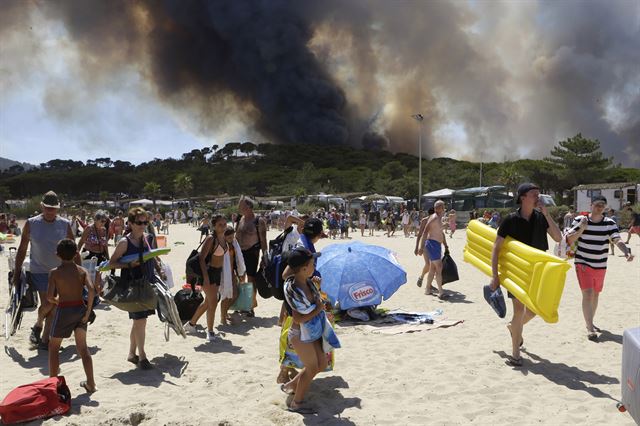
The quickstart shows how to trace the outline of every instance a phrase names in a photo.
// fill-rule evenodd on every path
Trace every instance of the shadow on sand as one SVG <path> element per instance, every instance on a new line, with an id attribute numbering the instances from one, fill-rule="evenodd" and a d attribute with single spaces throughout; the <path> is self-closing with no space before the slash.
<path id="1" fill-rule="evenodd" d="M 15 362 L 19 364 L 22 369 L 31 369 L 38 368 L 42 375 L 48 376 L 49 372 L 48 365 L 48 351 L 33 349 L 29 351 L 29 355 L 33 354 L 30 358 L 26 358 L 13 347 L 7 346 L 5 344 L 5 353 Z M 65 363 L 79 359 L 77 354 L 75 345 L 68 346 L 63 346 L 64 349 L 60 351 L 59 359 L 61 371 L 64 368 L 64 363 Z M 91 355 L 95 355 L 101 348 L 94 346 L 90 346 L 89 349 Z"/>
<path id="2" fill-rule="evenodd" d="M 265 318 L 255 317 L 251 318 L 239 313 L 231 313 L 232 325 L 217 325 L 218 330 L 223 331 L 226 333 L 245 336 L 249 336 L 251 329 L 262 328 L 270 328 L 276 326 L 279 318 L 275 316 L 271 317 L 263 317 Z"/>
<path id="3" fill-rule="evenodd" d="M 617 378 L 599 374 L 592 371 L 584 371 L 576 367 L 568 365 L 564 363 L 555 363 L 541 357 L 524 349 L 521 351 L 529 356 L 531 360 L 524 359 L 523 367 L 514 367 L 524 375 L 533 374 L 541 375 L 551 382 L 565 387 L 572 390 L 582 391 L 587 393 L 596 398 L 606 398 L 616 401 L 618 400 L 593 385 L 610 384 L 620 384 Z M 504 351 L 493 351 L 505 360 L 509 357 Z"/>
<path id="4" fill-rule="evenodd" d="M 189 363 L 185 358 L 165 353 L 163 356 L 156 357 L 150 360 L 154 368 L 150 370 L 143 370 L 136 367 L 128 371 L 116 373 L 109 378 L 115 379 L 126 385 L 133 384 L 138 384 L 144 386 L 159 387 L 163 382 L 175 386 L 177 385 L 171 381 L 166 379 L 167 375 L 171 377 L 179 378 L 183 375 Z"/>
<path id="5" fill-rule="evenodd" d="M 195 347 L 194 349 L 196 352 L 219 353 L 227 352 L 233 354 L 239 354 L 244 353 L 244 349 L 240 346 L 235 346 L 230 340 L 219 337 L 217 341 L 213 342 L 205 342 Z"/>
<path id="6" fill-rule="evenodd" d="M 348 383 L 341 376 L 332 376 L 314 379 L 311 384 L 309 391 L 309 400 L 311 405 L 316 408 L 317 413 L 309 415 L 302 415 L 304 425 L 356 425 L 353 421 L 341 417 L 341 413 L 345 410 L 352 407 L 361 408 L 361 398 L 344 398 L 338 389 L 349 389 Z"/>

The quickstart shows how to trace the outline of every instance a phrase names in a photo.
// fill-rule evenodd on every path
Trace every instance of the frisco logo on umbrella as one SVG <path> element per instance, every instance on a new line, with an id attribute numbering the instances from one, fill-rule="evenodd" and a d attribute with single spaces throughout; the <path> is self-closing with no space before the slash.
<path id="1" fill-rule="evenodd" d="M 370 299 L 375 299 L 377 293 L 374 287 L 369 284 L 365 282 L 361 282 L 351 286 L 349 289 L 349 293 L 352 300 L 360 303 L 368 301 Z"/>

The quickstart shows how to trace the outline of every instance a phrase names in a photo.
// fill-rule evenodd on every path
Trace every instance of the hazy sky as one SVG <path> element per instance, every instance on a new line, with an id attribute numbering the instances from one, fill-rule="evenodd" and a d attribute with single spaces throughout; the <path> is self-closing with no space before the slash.
<path id="1" fill-rule="evenodd" d="M 544 157 L 557 142 L 579 133 L 601 141 L 604 153 L 627 166 L 640 167 L 640 3 L 636 0 L 586 1 L 396 1 L 366 0 L 311 2 L 270 1 L 189 3 L 167 0 L 159 7 L 149 0 L 139 2 L 4 0 L 0 24 L 0 157 L 37 164 L 55 158 L 83 160 L 105 157 L 139 163 L 157 158 L 178 157 L 189 150 L 234 141 L 270 142 L 348 143 L 355 146 L 381 144 L 391 150 L 417 153 L 417 123 L 409 117 L 416 112 L 424 113 L 424 154 L 478 161 Z"/>

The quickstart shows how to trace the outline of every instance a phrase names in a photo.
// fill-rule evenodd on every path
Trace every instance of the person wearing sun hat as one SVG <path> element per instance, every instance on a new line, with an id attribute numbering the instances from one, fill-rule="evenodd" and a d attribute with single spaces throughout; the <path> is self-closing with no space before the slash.
<path id="1" fill-rule="evenodd" d="M 597 332 L 601 330 L 593 324 L 594 317 L 598 304 L 598 297 L 603 288 L 607 265 L 609 240 L 617 245 L 628 261 L 632 261 L 634 257 L 620 237 L 616 222 L 603 214 L 607 204 L 607 199 L 601 195 L 592 197 L 591 208 L 591 213 L 575 217 L 567 237 L 568 243 L 572 244 L 577 241 L 577 246 L 574 263 L 579 284 L 582 294 L 582 308 L 587 330 L 587 338 L 591 341 L 598 341 Z"/>
<path id="2" fill-rule="evenodd" d="M 60 202 L 58 195 L 53 191 L 49 191 L 42 197 L 41 206 L 42 213 L 27 220 L 24 226 L 15 261 L 14 285 L 18 284 L 23 263 L 30 243 L 30 283 L 38 292 L 41 305 L 38 309 L 38 316 L 29 340 L 40 349 L 47 350 L 54 305 L 49 302 L 47 298 L 48 280 L 49 272 L 60 265 L 61 261 L 56 255 L 56 248 L 59 241 L 66 238 L 75 240 L 69 221 L 59 216 Z M 76 263 L 80 264 L 80 257 L 76 255 Z"/>

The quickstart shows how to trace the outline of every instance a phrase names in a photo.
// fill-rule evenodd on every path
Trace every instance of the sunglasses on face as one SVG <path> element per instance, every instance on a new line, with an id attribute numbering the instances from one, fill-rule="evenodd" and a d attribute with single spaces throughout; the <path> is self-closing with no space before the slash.
<path id="1" fill-rule="evenodd" d="M 137 225 L 148 225 L 149 223 L 149 221 L 134 221 L 133 223 Z"/>

